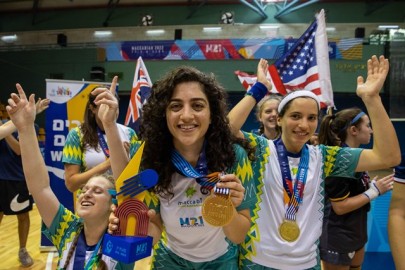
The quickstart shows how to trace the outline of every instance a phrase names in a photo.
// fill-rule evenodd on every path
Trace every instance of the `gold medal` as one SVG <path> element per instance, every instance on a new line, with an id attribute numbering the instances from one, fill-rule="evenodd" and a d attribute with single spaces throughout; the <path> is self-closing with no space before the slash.
<path id="1" fill-rule="evenodd" d="M 230 222 L 233 217 L 235 210 L 229 194 L 220 194 L 214 191 L 212 191 L 210 196 L 205 199 L 202 206 L 202 215 L 205 221 L 211 225 L 221 227 L 226 225 Z"/>
<path id="2" fill-rule="evenodd" d="M 287 241 L 289 242 L 293 242 L 297 240 L 300 234 L 300 230 L 296 221 L 290 220 L 284 220 L 279 227 L 279 232 L 282 238 Z"/>

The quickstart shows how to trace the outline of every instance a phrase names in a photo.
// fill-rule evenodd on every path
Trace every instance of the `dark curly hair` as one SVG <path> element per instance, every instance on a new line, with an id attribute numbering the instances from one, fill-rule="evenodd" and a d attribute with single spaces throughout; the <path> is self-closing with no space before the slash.
<path id="1" fill-rule="evenodd" d="M 338 112 L 334 115 L 325 115 L 321 123 L 319 135 L 319 143 L 321 144 L 333 146 L 340 146 L 346 141 L 347 135 L 346 130 L 352 126 L 358 127 L 362 122 L 362 118 L 359 118 L 356 122 L 352 123 L 353 119 L 363 111 L 355 107 L 342 110 Z"/>
<path id="2" fill-rule="evenodd" d="M 235 142 L 240 144 L 252 154 L 253 151 L 246 141 L 234 137 L 231 132 L 227 115 L 226 93 L 222 86 L 217 82 L 213 74 L 208 75 L 192 67 L 186 66 L 180 66 L 169 72 L 162 78 L 153 84 L 151 94 L 147 102 L 143 107 L 143 116 L 140 128 L 140 139 L 146 142 L 143 154 L 142 167 L 156 170 L 159 175 L 158 183 L 153 190 L 158 194 L 163 195 L 173 195 L 171 183 L 172 174 L 175 172 L 175 168 L 171 161 L 171 155 L 174 147 L 173 142 L 173 137 L 167 125 L 165 113 L 175 89 L 177 85 L 187 82 L 196 82 L 200 83 L 209 103 L 210 111 L 211 123 L 205 136 L 206 144 L 206 152 L 207 166 L 211 172 L 218 171 L 224 171 L 228 168 L 232 167 L 236 158 L 233 146 Z"/>

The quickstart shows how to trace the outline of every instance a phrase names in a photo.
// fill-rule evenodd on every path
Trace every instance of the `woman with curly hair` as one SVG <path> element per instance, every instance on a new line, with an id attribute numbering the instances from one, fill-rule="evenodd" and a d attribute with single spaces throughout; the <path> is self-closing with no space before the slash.
<path id="1" fill-rule="evenodd" d="M 213 76 L 205 74 L 194 68 L 185 66 L 174 69 L 153 85 L 150 97 L 143 108 L 143 118 L 140 131 L 140 137 L 145 144 L 141 165 L 142 169 L 153 169 L 158 172 L 159 179 L 157 184 L 145 200 L 150 209 L 149 213 L 151 220 L 149 227 L 149 233 L 156 244 L 151 268 L 178 269 L 238 269 L 238 244 L 244 240 L 251 223 L 249 211 L 255 200 L 255 194 L 244 191 L 252 185 L 250 162 L 245 148 L 251 152 L 247 143 L 243 140 L 235 138 L 231 133 L 227 116 L 226 93 Z M 127 157 L 118 136 L 114 115 L 118 107 L 118 102 L 114 97 L 113 92 L 101 88 L 94 91 L 97 96 L 95 103 L 100 106 L 99 115 L 105 128 L 111 150 L 111 164 L 115 178 L 120 174 L 128 162 Z M 229 197 L 233 214 L 226 224 L 213 224 L 208 222 L 203 213 L 203 204 L 217 189 L 229 189 Z M 206 176 L 213 173 L 219 176 L 219 180 L 211 191 L 206 185 Z M 117 229 L 116 225 L 110 223 L 110 230 Z M 114 89 L 115 79 L 110 89 Z M 162 231 L 166 232 L 161 240 Z"/>

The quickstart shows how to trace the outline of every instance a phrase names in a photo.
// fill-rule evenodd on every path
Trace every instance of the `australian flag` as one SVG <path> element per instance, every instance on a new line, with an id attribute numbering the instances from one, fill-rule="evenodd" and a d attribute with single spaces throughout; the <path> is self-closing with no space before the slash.
<path id="1" fill-rule="evenodd" d="M 139 134 L 139 130 L 140 120 L 142 116 L 142 107 L 149 97 L 151 93 L 151 88 L 152 84 L 148 73 L 144 63 L 140 56 L 137 61 L 132 89 L 128 108 L 125 120 L 125 125 L 130 127 L 134 129 Z"/>
<path id="2" fill-rule="evenodd" d="M 319 96 L 322 107 L 334 107 L 333 95 L 330 77 L 329 56 L 329 52 L 325 25 L 324 10 L 321 10 L 316 19 L 305 32 L 288 50 L 285 54 L 269 67 L 269 71 L 273 84 L 277 91 L 283 95 L 296 90 L 308 90 Z"/>

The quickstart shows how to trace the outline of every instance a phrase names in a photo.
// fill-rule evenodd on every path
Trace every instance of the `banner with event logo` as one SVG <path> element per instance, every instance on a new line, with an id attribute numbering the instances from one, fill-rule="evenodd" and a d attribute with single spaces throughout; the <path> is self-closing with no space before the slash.
<path id="1" fill-rule="evenodd" d="M 80 125 L 83 120 L 86 104 L 88 100 L 88 96 L 93 89 L 98 85 L 107 85 L 106 83 L 78 81 L 58 80 L 46 79 L 46 97 L 51 101 L 49 107 L 46 111 L 46 122 L 45 126 L 46 130 L 45 143 L 45 161 L 50 177 L 50 184 L 53 191 L 61 203 L 70 210 L 74 211 L 74 195 L 66 188 L 64 180 L 64 166 L 62 162 L 62 153 L 67 135 L 70 129 Z M 41 234 L 41 248 L 53 247 L 53 244 L 45 237 Z"/>
<path id="2" fill-rule="evenodd" d="M 258 59 L 262 58 L 269 59 L 278 59 L 288 50 L 290 46 L 296 42 L 296 39 L 258 39 L 226 39 L 204 40 L 173 40 L 151 41 L 132 41 L 108 43 L 101 43 L 97 46 L 106 50 L 106 61 L 136 61 L 140 56 L 144 60 L 221 60 L 232 59 L 236 60 L 243 59 Z M 343 39 L 330 41 L 328 43 L 330 59 L 362 59 L 363 39 Z"/>

